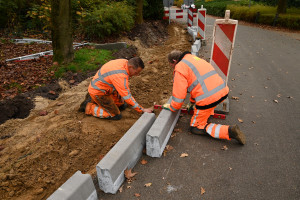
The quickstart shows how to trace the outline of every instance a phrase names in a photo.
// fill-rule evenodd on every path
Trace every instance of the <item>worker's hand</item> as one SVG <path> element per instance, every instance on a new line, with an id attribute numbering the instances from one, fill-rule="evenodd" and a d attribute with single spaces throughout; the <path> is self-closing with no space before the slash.
<path id="1" fill-rule="evenodd" d="M 162 107 L 163 109 L 170 110 L 170 104 L 164 104 Z"/>
<path id="2" fill-rule="evenodd" d="M 143 112 L 152 113 L 153 113 L 153 109 L 151 108 L 145 108 L 144 107 Z"/>
<path id="3" fill-rule="evenodd" d="M 188 113 L 194 109 L 195 104 L 194 104 L 190 102 L 189 102 L 186 107 L 188 112 Z"/>

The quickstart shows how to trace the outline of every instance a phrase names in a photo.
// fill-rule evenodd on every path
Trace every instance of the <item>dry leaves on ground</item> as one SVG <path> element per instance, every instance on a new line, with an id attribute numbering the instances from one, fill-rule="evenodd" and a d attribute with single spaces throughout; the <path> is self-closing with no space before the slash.
<path id="1" fill-rule="evenodd" d="M 141 164 L 143 165 L 147 164 L 147 161 L 143 159 L 142 161 L 141 159 Z"/>
<path id="2" fill-rule="evenodd" d="M 138 173 L 136 172 L 132 172 L 132 169 L 127 169 L 124 171 L 125 177 L 127 180 L 132 180 L 132 178 Z"/>
<path id="3" fill-rule="evenodd" d="M 186 153 L 182 153 L 180 157 L 188 157 L 188 154 Z"/>
<path id="4" fill-rule="evenodd" d="M 153 184 L 151 183 L 147 183 L 143 186 L 148 187 L 149 187 Z"/>
<path id="5" fill-rule="evenodd" d="M 202 196 L 205 192 L 205 190 L 202 186 L 201 188 L 201 194 Z"/>

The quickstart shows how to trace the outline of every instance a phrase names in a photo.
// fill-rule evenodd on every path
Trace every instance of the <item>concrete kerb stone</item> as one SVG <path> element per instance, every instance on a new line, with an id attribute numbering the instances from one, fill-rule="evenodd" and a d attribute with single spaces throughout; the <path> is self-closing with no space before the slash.
<path id="1" fill-rule="evenodd" d="M 81 171 L 78 171 L 70 178 L 60 187 L 49 197 L 48 196 L 47 200 L 75 200 L 73 199 L 80 200 L 98 200 L 97 193 L 95 189 L 94 183 L 93 183 L 91 175 L 87 174 L 82 174 Z"/>
<path id="2" fill-rule="evenodd" d="M 201 47 L 201 41 L 200 40 L 196 40 L 192 46 L 191 47 L 191 51 L 192 55 L 194 55 L 199 56 L 199 52 Z"/>
<path id="3" fill-rule="evenodd" d="M 227 97 L 224 101 L 217 105 L 216 109 L 215 107 L 215 112 L 218 113 L 228 114 L 229 112 L 229 98 Z"/>
<path id="4" fill-rule="evenodd" d="M 176 112 L 172 112 L 168 110 L 163 109 L 148 132 L 146 136 L 146 154 L 151 157 L 161 157 L 162 154 L 174 128 L 176 124 L 180 114 L 180 110 Z M 168 102 L 169 104 L 171 101 L 171 97 Z"/>
<path id="5" fill-rule="evenodd" d="M 91 43 L 90 45 L 94 45 L 95 47 L 95 49 L 102 49 L 109 50 L 120 49 L 128 47 L 126 46 L 128 45 L 124 42 L 119 42 L 115 43 L 111 43 L 99 44 L 95 44 Z"/>
<path id="6" fill-rule="evenodd" d="M 192 36 L 194 42 L 196 40 L 197 34 L 197 27 L 196 26 L 192 26 L 187 28 L 189 34 Z"/>
<path id="7" fill-rule="evenodd" d="M 132 169 L 136 164 L 140 158 L 146 142 L 146 134 L 154 122 L 155 120 L 155 113 L 144 113 L 117 143 L 96 166 L 98 180 L 100 189 L 106 193 L 115 194 L 124 181 L 125 179 L 124 170 L 128 169 Z"/>

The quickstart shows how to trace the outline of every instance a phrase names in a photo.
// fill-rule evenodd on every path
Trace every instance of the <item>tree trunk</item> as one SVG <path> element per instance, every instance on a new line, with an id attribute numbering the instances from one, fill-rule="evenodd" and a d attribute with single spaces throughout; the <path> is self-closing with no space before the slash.
<path id="1" fill-rule="evenodd" d="M 282 14 L 286 13 L 287 5 L 287 0 L 279 0 L 278 3 L 277 12 L 278 14 Z"/>
<path id="2" fill-rule="evenodd" d="M 143 22 L 143 0 L 136 0 L 137 10 L 136 14 L 137 12 L 136 23 L 138 24 L 142 24 Z"/>
<path id="3" fill-rule="evenodd" d="M 54 63 L 55 61 L 59 63 L 60 64 L 65 64 L 69 63 L 73 60 L 74 56 L 73 45 L 71 17 L 71 0 L 51 0 L 51 22 L 52 36 L 53 58 Z"/>

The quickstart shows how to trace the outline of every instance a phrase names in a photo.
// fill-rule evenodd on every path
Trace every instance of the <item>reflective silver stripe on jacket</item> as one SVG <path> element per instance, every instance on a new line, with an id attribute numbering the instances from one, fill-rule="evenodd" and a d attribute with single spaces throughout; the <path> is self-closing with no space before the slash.
<path id="1" fill-rule="evenodd" d="M 100 81 L 104 83 L 113 88 L 114 91 L 115 89 L 114 87 L 113 84 L 109 84 L 104 78 L 111 75 L 123 73 L 123 74 L 128 75 L 126 71 L 127 70 L 116 70 L 110 71 L 106 73 L 105 72 L 102 76 L 100 71 L 99 69 L 98 74 L 99 77 L 98 78 L 92 81 L 91 82 L 91 86 L 95 89 L 101 91 L 105 93 L 106 91 L 96 86 L 96 82 Z"/>
<path id="2" fill-rule="evenodd" d="M 191 92 L 199 83 L 201 86 L 204 94 L 201 95 L 196 97 L 195 100 L 196 102 L 204 99 L 208 97 L 225 88 L 226 86 L 225 82 L 223 80 L 223 84 L 222 84 L 210 91 L 208 91 L 207 87 L 204 81 L 206 79 L 218 73 L 214 70 L 207 73 L 202 76 L 200 74 L 196 67 L 190 62 L 187 60 L 183 59 L 182 62 L 186 64 L 193 72 L 197 79 L 189 86 L 188 91 L 189 92 Z"/>
<path id="3" fill-rule="evenodd" d="M 177 98 L 173 96 L 172 95 L 172 100 L 178 103 L 180 103 L 184 102 L 184 99 Z"/>
<path id="4" fill-rule="evenodd" d="M 170 103 L 170 108 L 175 111 L 179 110 L 177 109 L 175 109 Z"/>

